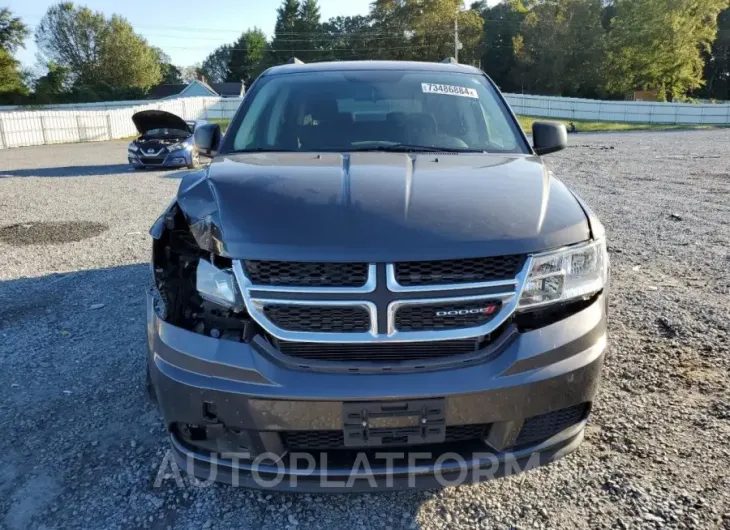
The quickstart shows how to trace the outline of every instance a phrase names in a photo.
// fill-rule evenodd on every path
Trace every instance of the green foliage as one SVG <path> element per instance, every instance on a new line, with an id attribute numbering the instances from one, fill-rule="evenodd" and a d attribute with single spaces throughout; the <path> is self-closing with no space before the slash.
<path id="1" fill-rule="evenodd" d="M 183 83 L 181 69 L 171 63 L 170 57 L 159 48 L 153 46 L 153 50 L 156 55 L 156 59 L 159 64 L 162 78 L 160 83 L 167 84 L 179 84 Z"/>
<path id="2" fill-rule="evenodd" d="M 114 14 L 109 20 L 100 12 L 93 12 L 85 7 L 76 7 L 70 2 L 55 5 L 49 8 L 36 30 L 35 39 L 39 49 L 46 58 L 70 72 L 72 84 L 77 91 L 98 98 L 116 98 L 132 93 L 142 93 L 162 80 L 159 55 L 143 38 L 136 34 L 127 20 Z"/>
<path id="3" fill-rule="evenodd" d="M 323 40 L 327 43 L 328 54 L 324 54 L 323 59 L 332 60 L 343 60 L 354 59 L 362 55 L 362 50 L 374 45 L 377 41 L 369 36 L 372 31 L 369 18 L 365 16 L 357 16 L 343 17 L 333 17 L 322 25 Z"/>
<path id="4" fill-rule="evenodd" d="M 558 95 L 574 95 L 586 97 L 594 97 L 603 91 L 606 54 L 605 32 L 602 25 L 603 6 L 601 0 L 545 0 L 527 12 L 522 23 L 519 34 L 513 38 L 515 56 L 517 60 L 517 74 L 521 87 L 532 93 Z"/>
<path id="5" fill-rule="evenodd" d="M 17 49 L 24 46 L 24 42 L 30 33 L 28 28 L 19 17 L 14 17 L 8 8 L 2 8 L 0 11 L 0 47 L 10 54 L 16 53 Z"/>
<path id="6" fill-rule="evenodd" d="M 70 73 L 67 67 L 57 65 L 56 63 L 50 62 L 47 66 L 49 71 L 43 76 L 36 80 L 33 97 L 34 103 L 45 104 L 57 103 L 65 99 L 70 88 Z"/>
<path id="7" fill-rule="evenodd" d="M 704 72 L 705 86 L 696 92 L 697 97 L 726 100 L 730 100 L 730 8 L 726 8 L 718 17 L 718 30 L 717 37 L 710 50 L 704 54 L 705 66 Z"/>
<path id="8" fill-rule="evenodd" d="M 300 6 L 299 0 L 283 0 L 282 4 L 277 10 L 277 18 L 275 26 L 274 36 L 271 45 L 271 64 L 283 64 L 296 54 L 293 50 L 301 49 L 298 35 Z"/>
<path id="9" fill-rule="evenodd" d="M 266 57 L 269 52 L 269 46 L 265 34 L 258 27 L 243 33 L 233 45 L 229 60 L 228 68 L 229 72 L 229 81 L 243 81 L 247 87 L 255 80 L 265 67 L 265 61 Z"/>
<path id="10" fill-rule="evenodd" d="M 200 73 L 205 77 L 205 81 L 209 83 L 218 83 L 227 81 L 231 74 L 229 67 L 233 46 L 228 44 L 217 47 L 211 54 L 209 54 L 203 62 L 200 69 Z"/>
<path id="11" fill-rule="evenodd" d="M 327 45 L 323 38 L 323 30 L 320 18 L 320 11 L 317 0 L 304 0 L 301 4 L 298 14 L 296 26 L 296 31 L 297 35 L 296 42 L 296 48 L 303 51 L 295 53 L 299 59 L 305 62 L 311 62 L 322 60 L 323 56 L 323 51 Z"/>
<path id="12" fill-rule="evenodd" d="M 480 13 L 483 19 L 483 35 L 481 65 L 500 88 L 505 91 L 517 91 L 520 87 L 519 79 L 514 74 L 517 70 L 517 61 L 514 51 L 515 38 L 519 35 L 521 24 L 525 17 L 527 10 L 520 0 L 508 0 L 495 5 L 490 8 L 486 7 L 486 1 L 476 3 L 471 7 Z"/>
<path id="13" fill-rule="evenodd" d="M 703 52 L 710 52 L 716 35 L 718 14 L 729 5 L 727 0 L 616 0 L 616 15 L 609 34 L 609 69 L 608 86 L 610 90 L 621 93 L 639 89 L 658 89 L 663 99 L 672 100 L 691 90 L 702 87 L 704 66 Z"/>
<path id="14" fill-rule="evenodd" d="M 374 46 L 373 58 L 401 60 L 438 61 L 454 55 L 454 24 L 458 12 L 459 38 L 463 46 L 459 54 L 460 62 L 478 65 L 483 22 L 478 11 L 461 9 L 462 0 L 377 0 L 372 4 L 371 15 L 373 31 L 388 36 L 379 40 Z"/>
<path id="15" fill-rule="evenodd" d="M 23 75 L 19 69 L 19 64 L 7 50 L 0 48 L 0 104 L 18 104 L 22 102 L 22 98 L 29 92 L 25 85 Z"/>

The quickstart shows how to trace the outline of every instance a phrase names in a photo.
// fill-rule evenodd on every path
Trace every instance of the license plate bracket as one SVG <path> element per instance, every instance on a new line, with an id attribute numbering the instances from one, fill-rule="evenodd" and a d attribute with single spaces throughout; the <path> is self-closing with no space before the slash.
<path id="1" fill-rule="evenodd" d="M 392 402 L 348 402 L 343 404 L 344 441 L 345 447 L 376 447 L 442 443 L 445 438 L 445 419 L 444 398 L 415 400 Z"/>

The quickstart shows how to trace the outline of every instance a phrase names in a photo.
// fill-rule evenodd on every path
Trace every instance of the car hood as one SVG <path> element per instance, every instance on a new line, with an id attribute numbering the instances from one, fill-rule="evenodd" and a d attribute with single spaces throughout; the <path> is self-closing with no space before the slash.
<path id="1" fill-rule="evenodd" d="M 586 214 L 572 193 L 544 167 L 539 157 L 521 155 L 356 153 L 350 155 L 299 153 L 221 155 L 204 171 L 188 174 L 181 183 L 177 201 L 198 240 L 204 247 L 233 258 L 305 261 L 397 261 L 450 259 L 536 252 L 587 240 L 590 234 Z"/>
<path id="2" fill-rule="evenodd" d="M 150 130 L 163 128 L 180 130 L 185 131 L 189 130 L 186 122 L 178 116 L 169 112 L 158 110 L 146 110 L 133 114 L 132 120 L 141 136 L 145 134 Z"/>

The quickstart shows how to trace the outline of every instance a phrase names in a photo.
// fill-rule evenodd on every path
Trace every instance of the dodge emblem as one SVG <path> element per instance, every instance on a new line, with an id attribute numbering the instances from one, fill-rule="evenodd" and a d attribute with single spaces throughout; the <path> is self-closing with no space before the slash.
<path id="1" fill-rule="evenodd" d="M 490 305 L 482 308 L 468 309 L 458 310 L 444 311 L 440 311 L 436 312 L 436 317 L 451 317 L 467 315 L 476 314 L 481 314 L 492 315 L 496 311 L 497 307 L 496 305 Z"/>

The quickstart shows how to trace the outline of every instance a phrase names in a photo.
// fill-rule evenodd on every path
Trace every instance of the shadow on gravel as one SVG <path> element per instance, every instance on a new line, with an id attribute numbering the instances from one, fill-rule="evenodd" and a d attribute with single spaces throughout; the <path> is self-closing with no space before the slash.
<path id="1" fill-rule="evenodd" d="M 166 430 L 156 409 L 146 397 L 144 380 L 146 357 L 145 289 L 151 277 L 148 263 L 0 281 L 0 387 L 4 392 L 0 407 L 0 528 L 15 530 L 30 528 L 77 528 L 81 520 L 86 528 L 231 528 L 353 528 L 355 520 L 372 527 L 419 528 L 418 514 L 421 506 L 432 498 L 434 493 L 405 491 L 371 495 L 299 495 L 249 491 L 221 484 L 204 487 L 188 479 L 178 486 L 172 477 L 155 488 L 154 483 L 169 448 Z"/>
<path id="2" fill-rule="evenodd" d="M 133 172 L 133 168 L 127 164 L 110 164 L 108 165 L 74 166 L 41 168 L 29 169 L 21 169 L 6 171 L 0 171 L 0 178 L 7 177 L 71 177 L 116 175 L 120 173 Z"/>

